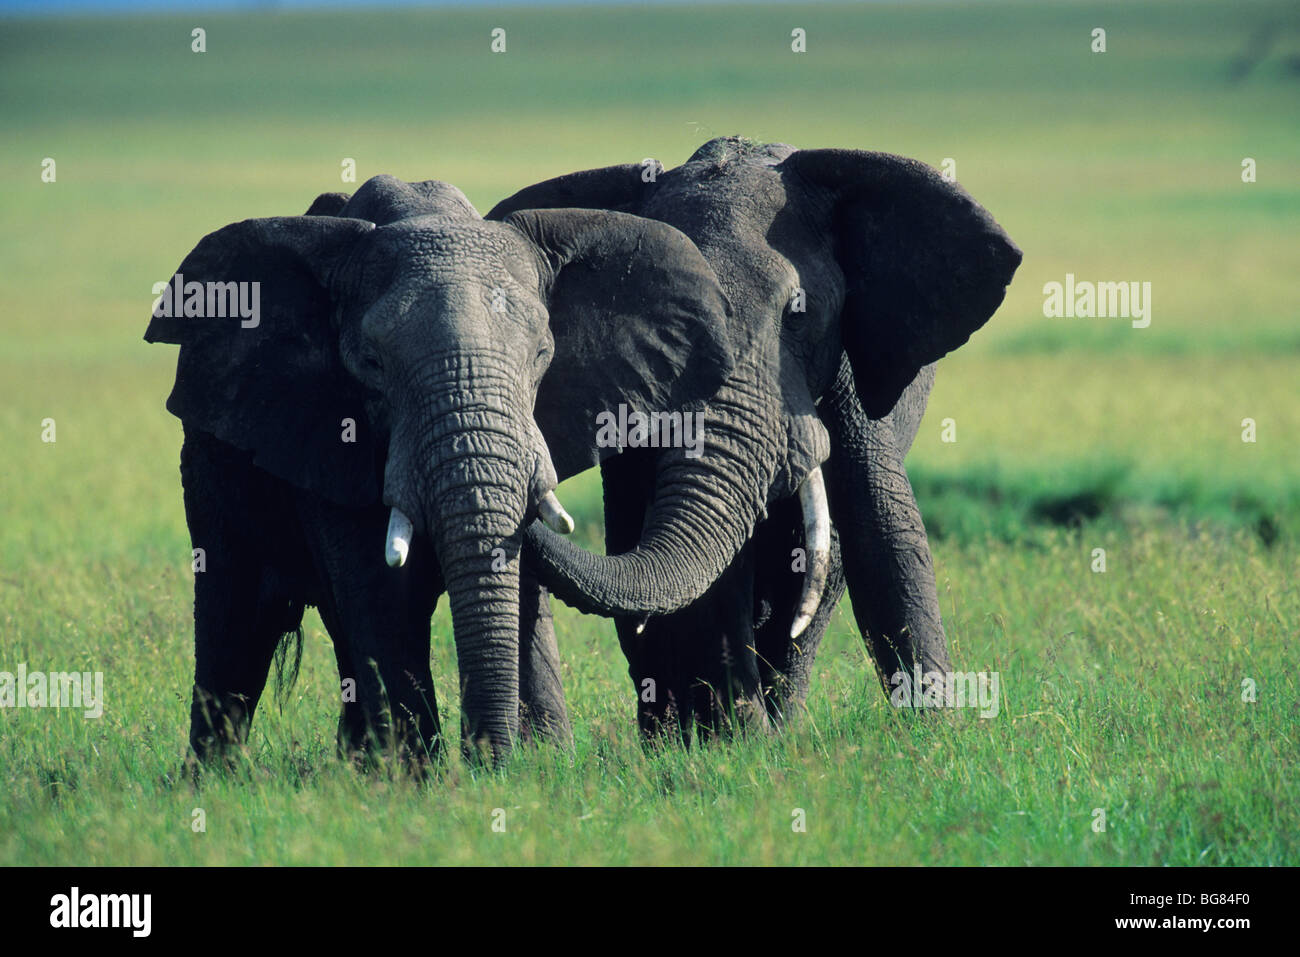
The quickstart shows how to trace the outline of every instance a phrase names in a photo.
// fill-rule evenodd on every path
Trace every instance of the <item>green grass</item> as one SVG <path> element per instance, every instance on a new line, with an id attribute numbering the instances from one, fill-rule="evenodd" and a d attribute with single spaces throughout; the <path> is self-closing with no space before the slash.
<path id="1" fill-rule="evenodd" d="M 636 863 L 1297 864 L 1300 841 L 1295 654 L 1300 563 L 1300 333 L 1294 301 L 1300 198 L 1299 81 L 1287 59 L 1300 51 L 1300 19 L 1283 3 L 986 4 L 975 5 L 269 13 L 207 16 L 208 54 L 189 53 L 190 18 L 0 20 L 0 95 L 5 105 L 0 246 L 0 667 L 103 671 L 107 703 L 99 721 L 50 710 L 0 710 L 0 863 Z M 450 764 L 427 785 L 355 772 L 332 758 L 337 674 L 324 630 L 310 613 L 302 674 L 283 710 L 266 701 L 241 774 L 194 791 L 180 779 L 192 668 L 189 551 L 178 478 L 179 424 L 164 411 L 175 351 L 141 342 L 151 292 L 202 234 L 240 217 L 300 212 L 321 191 L 340 189 L 339 161 L 353 156 L 360 172 L 454 181 L 483 210 L 521 185 L 571 169 L 654 156 L 672 166 L 710 136 L 731 133 L 794 143 L 884 149 L 957 165 L 958 177 L 1025 249 L 1026 260 L 998 317 L 944 363 L 909 464 L 931 530 L 945 618 L 958 667 L 1001 674 L 999 716 L 900 714 L 878 692 L 846 602 L 822 648 L 807 715 L 782 737 L 646 754 L 635 736 L 632 689 L 610 624 L 558 608 L 557 624 L 577 742 L 573 753 L 525 750 L 499 773 Z M 1151 281 L 1154 321 L 1142 331 L 1121 320 L 1044 319 L 1042 285 L 1069 272 L 1082 279 Z M 445 727 L 458 726 L 454 654 L 445 606 L 435 618 L 434 665 Z M 585 542 L 599 542 L 598 484 L 587 474 L 566 490 Z M 1242 81 L 1228 78 L 1251 33 L 1272 22 L 1277 44 Z M 506 26 L 510 52 L 489 55 L 488 31 Z M 808 29 L 809 54 L 788 53 L 791 27 Z M 1107 27 L 1109 53 L 1088 53 L 1089 30 Z M 1243 156 L 1258 160 L 1259 182 L 1239 181 Z M 58 160 L 58 182 L 39 182 L 44 156 Z M 39 441 L 45 417 L 57 420 L 57 443 Z M 1258 442 L 1240 441 L 1245 417 L 1257 420 Z M 807 833 L 791 831 L 792 809 L 807 811 Z M 506 833 L 491 831 L 493 808 L 506 809 Z M 1092 572 L 1093 549 L 1106 549 L 1107 572 Z M 206 811 L 207 831 L 191 831 L 193 808 Z"/>
<path id="2" fill-rule="evenodd" d="M 243 774 L 192 790 L 179 773 L 189 671 L 186 575 L 155 563 L 87 562 L 70 575 L 36 574 L 22 593 L 22 624 L 5 658 L 105 671 L 107 707 L 102 720 L 30 709 L 6 714 L 2 758 L 7 796 L 0 804 L 0 861 L 22 862 L 152 863 L 659 863 L 1294 864 L 1300 802 L 1293 770 L 1297 756 L 1294 654 L 1279 638 L 1300 613 L 1294 544 L 1270 552 L 1249 535 L 1114 528 L 1051 532 L 1017 543 L 940 544 L 936 552 L 946 620 L 958 668 L 999 671 L 1003 696 L 997 717 L 983 721 L 970 712 L 920 718 L 893 710 L 873 687 L 863 649 L 843 611 L 819 658 L 809 713 L 786 737 L 648 754 L 638 745 L 629 683 L 611 630 L 569 613 L 560 618 L 565 674 L 577 736 L 575 751 L 526 750 L 497 774 L 469 768 L 457 760 L 427 785 L 354 772 L 332 755 L 337 677 L 328 639 L 313 616 L 299 682 L 282 712 L 268 701 L 259 717 Z M 436 616 L 435 675 L 445 703 L 456 676 L 447 616 Z M 1092 547 L 1107 548 L 1107 573 L 1090 571 Z M 1242 702 L 1242 680 L 1257 682 L 1257 702 Z M 807 812 L 807 833 L 790 829 L 795 808 Z M 496 807 L 506 809 L 504 835 L 490 828 Z M 206 813 L 206 832 L 190 830 L 195 807 Z M 1091 830 L 1096 807 L 1107 814 L 1104 834 Z"/>

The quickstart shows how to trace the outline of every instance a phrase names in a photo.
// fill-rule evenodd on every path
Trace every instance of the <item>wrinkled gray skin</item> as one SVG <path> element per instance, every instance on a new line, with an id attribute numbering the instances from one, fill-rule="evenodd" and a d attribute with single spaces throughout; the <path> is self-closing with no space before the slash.
<path id="1" fill-rule="evenodd" d="M 492 209 L 490 220 L 526 208 L 587 207 L 629 211 L 669 223 L 691 237 L 716 272 L 735 312 L 727 331 L 736 367 L 707 406 L 705 454 L 693 462 L 680 451 L 628 453 L 604 463 L 608 557 L 588 555 L 536 526 L 527 533 L 544 581 L 563 599 L 588 612 L 614 616 L 638 694 L 640 725 L 649 733 L 673 723 L 689 738 L 691 719 L 713 728 L 731 712 L 764 725 L 803 700 L 815 648 L 847 580 L 857 620 L 883 677 L 914 664 L 947 672 L 949 659 L 926 536 L 903 463 L 925 407 L 937 359 L 966 341 L 996 311 L 1022 255 L 988 213 L 961 188 L 922 163 L 887 154 L 844 150 L 802 150 L 726 137 L 705 143 L 686 163 L 647 182 L 639 164 L 578 172 L 528 187 Z M 805 544 L 795 491 L 810 471 L 824 461 L 835 536 L 830 574 L 814 622 L 794 641 L 789 637 L 802 580 L 792 569 L 792 550 Z M 646 516 L 676 516 L 677 527 L 665 529 Z M 807 295 L 803 312 L 792 307 L 796 288 Z"/>
<path id="2" fill-rule="evenodd" d="M 341 679 L 356 679 L 356 702 L 344 702 L 339 741 L 345 749 L 390 742 L 419 760 L 438 750 L 439 727 L 429 662 L 429 618 L 443 589 L 449 594 L 460 675 L 465 748 L 501 757 L 527 728 L 566 737 L 569 732 L 546 596 L 520 562 L 521 531 L 558 480 L 600 460 L 590 433 L 556 432 L 570 395 L 599 407 L 627 399 L 670 411 L 712 392 L 731 368 L 723 331 L 728 307 L 712 273 L 690 241 L 669 226 L 623 214 L 588 210 L 542 210 L 485 223 L 458 189 L 377 176 L 351 196 L 323 194 L 304 216 L 246 220 L 206 236 L 177 269 L 187 282 L 260 282 L 260 322 L 246 329 L 239 319 L 153 316 L 145 339 L 182 345 L 169 409 L 185 423 L 181 469 L 192 541 L 206 556 L 195 586 L 196 661 L 190 741 L 201 760 L 245 738 L 280 637 L 299 628 L 305 603 L 318 606 L 335 644 Z M 385 564 L 388 520 L 394 506 L 414 522 L 409 558 L 402 568 Z M 583 389 L 553 394 L 540 385 L 548 372 Z"/>

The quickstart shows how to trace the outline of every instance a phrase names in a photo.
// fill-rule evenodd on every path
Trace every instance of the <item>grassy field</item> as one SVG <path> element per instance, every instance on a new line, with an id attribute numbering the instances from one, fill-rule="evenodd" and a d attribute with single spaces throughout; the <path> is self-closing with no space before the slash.
<path id="1" fill-rule="evenodd" d="M 1 167 L 0 304 L 0 669 L 103 671 L 107 703 L 98 721 L 57 710 L 0 709 L 0 864 L 435 863 L 1300 864 L 1300 689 L 1295 666 L 1300 604 L 1300 331 L 1293 284 L 1300 267 L 1300 17 L 1286 4 L 948 5 L 274 13 L 179 18 L 0 20 Z M 180 424 L 164 411 L 175 350 L 141 342 L 152 291 L 203 234 L 238 218 L 301 212 L 318 192 L 341 189 L 340 168 L 457 183 L 482 210 L 521 185 L 567 170 L 653 156 L 672 166 L 711 136 L 733 133 L 803 145 L 883 149 L 956 165 L 958 177 L 1025 249 L 1025 261 L 998 317 L 944 364 L 910 463 L 931 535 L 956 666 L 1001 673 L 998 717 L 899 713 L 880 694 L 846 603 L 823 647 L 807 716 L 782 737 L 647 754 L 637 742 L 632 691 L 611 625 L 558 607 L 557 623 L 577 741 L 573 754 L 527 749 L 496 773 L 451 762 L 428 784 L 356 773 L 333 758 L 337 677 L 327 636 L 311 612 L 302 675 L 282 709 L 265 700 L 242 773 L 195 791 L 180 781 L 192 663 L 190 555 L 177 471 Z M 1043 283 L 1077 278 L 1152 282 L 1152 322 L 1043 318 Z M 458 726 L 454 656 L 446 607 L 435 618 L 434 671 L 446 727 Z M 599 541 L 599 489 L 584 475 L 566 497 L 588 542 Z M 489 54 L 489 30 L 507 28 L 508 53 Z M 807 29 L 808 53 L 790 53 L 791 28 Z M 190 53 L 192 27 L 207 29 L 207 53 Z M 1090 53 L 1090 30 L 1107 29 L 1107 53 Z M 1242 183 L 1242 158 L 1257 160 L 1258 182 Z M 57 182 L 41 182 L 42 158 L 57 161 Z M 1242 442 L 1242 419 L 1256 420 L 1257 442 Z M 42 443 L 43 419 L 56 420 L 57 442 Z M 1106 549 L 1106 573 L 1092 571 L 1093 548 Z M 951 417 L 958 441 L 940 440 Z"/>

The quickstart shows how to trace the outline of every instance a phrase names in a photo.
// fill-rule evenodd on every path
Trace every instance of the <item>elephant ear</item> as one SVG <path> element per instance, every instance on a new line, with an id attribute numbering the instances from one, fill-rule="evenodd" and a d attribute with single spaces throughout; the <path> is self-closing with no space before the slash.
<path id="1" fill-rule="evenodd" d="M 649 182 L 644 174 L 648 168 L 640 164 L 624 164 L 575 172 L 528 186 L 498 203 L 484 218 L 490 220 L 502 220 L 512 213 L 527 209 L 579 208 L 635 212 L 653 185 L 654 180 L 664 169 L 656 160 Z"/>
<path id="2" fill-rule="evenodd" d="M 545 293 L 556 352 L 539 388 L 534 412 L 561 478 L 580 472 L 619 450 L 597 445 L 598 417 L 607 412 L 618 418 L 621 405 L 630 413 L 676 412 L 713 395 L 733 369 L 733 353 L 729 339 L 731 307 L 708 263 L 688 237 L 667 224 L 624 213 L 577 209 L 525 210 L 505 217 L 504 223 L 521 231 L 538 250 L 551 279 Z"/>
<path id="3" fill-rule="evenodd" d="M 181 345 L 175 380 L 166 408 L 185 423 L 252 454 L 255 464 L 282 479 L 346 506 L 378 502 L 382 449 L 365 418 L 363 389 L 343 370 L 332 325 L 334 303 L 328 291 L 330 277 L 359 239 L 375 228 L 368 222 L 330 217 L 308 216 L 255 219 L 229 225 L 203 238 L 183 262 L 155 303 L 145 340 Z"/>
<path id="4" fill-rule="evenodd" d="M 858 397 L 870 418 L 886 416 L 919 370 L 966 342 L 995 312 L 1021 259 L 1021 252 L 989 214 L 961 187 L 921 162 L 885 153 L 828 149 L 795 151 L 777 167 L 800 178 L 808 188 L 829 198 L 833 205 L 836 255 L 846 280 L 846 297 L 842 320 L 843 342 L 854 372 Z"/>

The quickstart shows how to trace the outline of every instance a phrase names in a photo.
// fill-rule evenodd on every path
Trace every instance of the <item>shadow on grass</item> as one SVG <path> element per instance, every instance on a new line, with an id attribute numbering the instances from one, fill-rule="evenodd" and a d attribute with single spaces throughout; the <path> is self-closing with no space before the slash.
<path id="1" fill-rule="evenodd" d="M 917 467 L 910 475 L 929 535 L 938 540 L 976 541 L 991 537 L 1008 542 L 1025 539 L 1040 527 L 1076 527 L 1095 522 L 1120 521 L 1151 516 L 1174 521 L 1251 530 L 1267 548 L 1300 532 L 1300 484 L 1261 489 L 1175 476 L 1138 476 L 1127 462 L 1080 463 L 1049 472 L 1005 472 L 993 464 L 944 473 Z"/>

